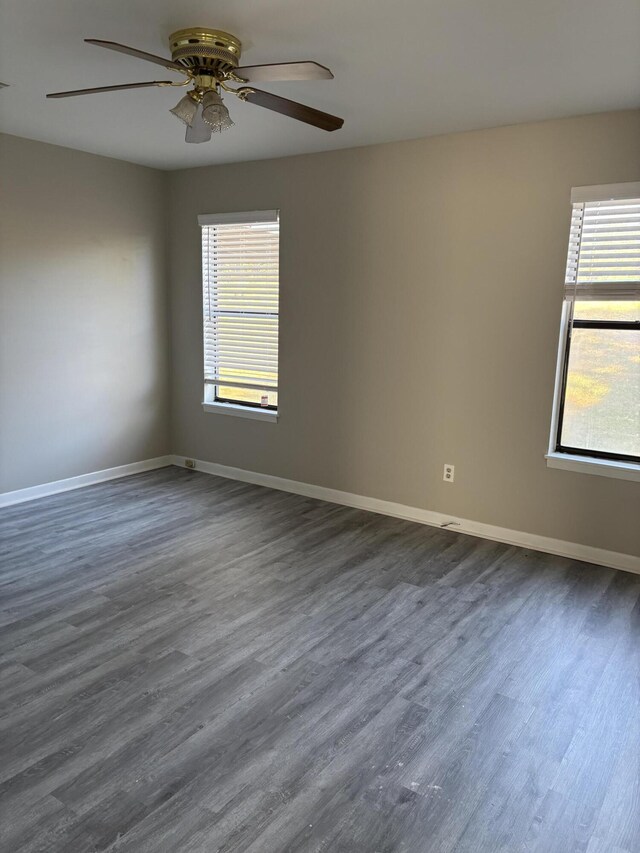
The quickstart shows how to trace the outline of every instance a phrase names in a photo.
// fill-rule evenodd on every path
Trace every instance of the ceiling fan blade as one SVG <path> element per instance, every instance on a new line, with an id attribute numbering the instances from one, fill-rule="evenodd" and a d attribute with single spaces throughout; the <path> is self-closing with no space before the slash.
<path id="1" fill-rule="evenodd" d="M 344 120 L 340 118 L 288 99 L 262 91 L 251 88 L 238 90 L 242 98 L 247 101 L 317 127 L 327 131 L 334 131 L 342 127 Z"/>
<path id="2" fill-rule="evenodd" d="M 178 71 L 182 73 L 186 73 L 186 68 L 170 59 L 162 57 L 114 42 L 96 39 L 84 39 L 85 42 L 118 52 L 133 56 L 162 66 L 169 69 Z"/>
<path id="3" fill-rule="evenodd" d="M 191 125 L 186 127 L 185 142 L 190 143 L 200 143 L 209 141 L 211 139 L 212 129 L 209 125 L 205 123 L 202 117 L 202 106 L 199 104 Z"/>
<path id="4" fill-rule="evenodd" d="M 62 92 L 50 93 L 45 96 L 48 98 L 61 98 L 105 92 L 150 87 L 171 85 L 173 81 L 153 81 L 149 82 L 145 82 L 125 84 L 110 86 L 66 91 Z"/>
<path id="5" fill-rule="evenodd" d="M 233 69 L 233 73 L 247 82 L 255 82 L 262 83 L 267 82 L 290 81 L 333 79 L 333 74 L 328 68 L 312 61 L 301 61 L 261 65 L 245 66 Z"/>

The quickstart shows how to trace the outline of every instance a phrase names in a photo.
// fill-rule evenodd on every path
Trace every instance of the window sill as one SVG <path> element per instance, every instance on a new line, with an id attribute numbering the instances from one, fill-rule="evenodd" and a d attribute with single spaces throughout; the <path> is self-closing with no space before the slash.
<path id="1" fill-rule="evenodd" d="M 250 419 L 276 423 L 278 419 L 278 412 L 273 410 L 256 408 L 229 403 L 215 402 L 203 402 L 202 407 L 205 412 L 228 415 Z"/>
<path id="2" fill-rule="evenodd" d="M 552 452 L 546 455 L 547 465 L 549 467 L 613 478 L 640 482 L 640 465 L 635 463 L 601 459 L 591 457 Z"/>

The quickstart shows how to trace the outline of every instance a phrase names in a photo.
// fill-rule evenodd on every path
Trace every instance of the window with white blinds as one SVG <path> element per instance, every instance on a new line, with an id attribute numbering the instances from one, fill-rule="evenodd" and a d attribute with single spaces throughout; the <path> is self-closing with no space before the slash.
<path id="1" fill-rule="evenodd" d="M 577 188 L 572 191 L 572 213 L 565 281 L 565 297 L 550 453 L 596 457 L 626 464 L 634 468 L 640 466 L 640 183 Z"/>
<path id="2" fill-rule="evenodd" d="M 573 192 L 572 216 L 565 284 L 567 298 L 585 300 L 597 300 L 640 299 L 640 184 L 637 190 L 638 195 L 634 197 L 635 189 L 627 190 L 633 194 L 629 197 L 614 197 L 588 200 L 588 187 Z M 600 196 L 606 193 L 596 192 Z"/>
<path id="3" fill-rule="evenodd" d="M 205 400 L 236 403 L 252 407 L 276 409 L 278 396 L 279 255 L 279 230 L 278 211 L 260 211 L 251 213 L 199 216 L 202 233 L 203 308 Z"/>

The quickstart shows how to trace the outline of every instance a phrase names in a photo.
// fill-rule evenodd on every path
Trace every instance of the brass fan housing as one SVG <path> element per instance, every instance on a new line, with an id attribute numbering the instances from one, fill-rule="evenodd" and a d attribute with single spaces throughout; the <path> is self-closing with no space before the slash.
<path id="1" fill-rule="evenodd" d="M 182 65 L 191 72 L 194 76 L 203 74 L 224 76 L 239 65 L 242 46 L 240 40 L 233 35 L 223 31 L 204 28 L 190 28 L 174 32 L 169 37 L 172 60 Z"/>

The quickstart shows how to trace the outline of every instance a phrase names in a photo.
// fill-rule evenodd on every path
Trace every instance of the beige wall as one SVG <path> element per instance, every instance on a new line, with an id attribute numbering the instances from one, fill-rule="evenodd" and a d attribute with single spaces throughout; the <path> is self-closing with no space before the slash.
<path id="1" fill-rule="evenodd" d="M 149 458 L 168 452 L 168 339 L 166 277 L 166 174 L 98 156 L 8 136 L 0 136 L 0 491 L 8 491 Z"/>
<path id="2" fill-rule="evenodd" d="M 179 454 L 412 505 L 500 526 L 640 555 L 640 497 L 637 483 L 550 469 L 545 465 L 569 221 L 571 186 L 640 180 L 640 112 L 621 112 L 270 161 L 171 173 L 172 391 L 172 448 Z M 202 412 L 201 288 L 198 213 L 272 208 L 281 209 L 281 257 L 280 422 L 276 425 Z M 442 483 L 444 462 L 456 464 L 455 484 Z"/>
<path id="3" fill-rule="evenodd" d="M 640 494 L 638 484 L 546 468 L 544 457 L 548 434 L 572 185 L 640 180 L 640 112 L 623 112 L 278 160 L 165 173 L 27 140 L 0 135 L 0 491 L 9 491 L 171 452 L 412 505 L 505 527 L 640 555 Z M 281 208 L 281 414 L 277 425 L 202 412 L 199 212 Z M 172 437 L 168 437 L 168 337 L 165 259 L 168 248 L 171 261 Z M 442 483 L 443 462 L 456 464 L 456 483 Z"/>

